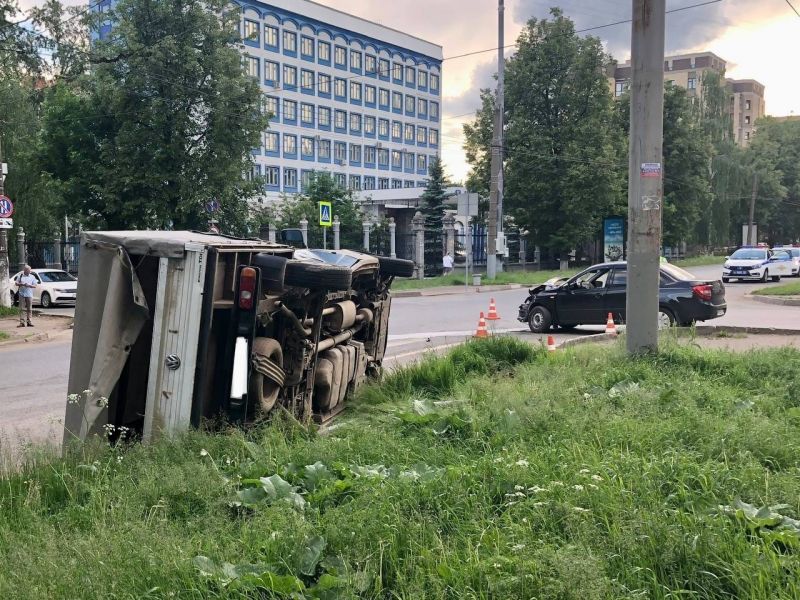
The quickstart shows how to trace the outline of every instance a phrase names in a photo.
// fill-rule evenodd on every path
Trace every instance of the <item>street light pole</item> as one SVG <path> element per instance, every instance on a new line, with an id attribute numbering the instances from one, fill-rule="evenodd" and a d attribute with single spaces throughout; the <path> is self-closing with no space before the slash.
<path id="1" fill-rule="evenodd" d="M 660 250 L 662 222 L 663 171 L 662 167 L 665 16 L 665 0 L 633 0 L 631 58 L 632 72 L 629 162 L 628 214 L 629 218 L 628 233 L 629 240 L 626 312 L 627 334 L 626 339 L 627 351 L 633 355 L 658 350 Z"/>
<path id="2" fill-rule="evenodd" d="M 495 279 L 498 270 L 502 271 L 502 262 L 497 260 L 498 238 L 502 238 L 503 218 L 503 137 L 504 113 L 504 0 L 498 0 L 498 83 L 491 150 L 490 208 L 489 209 L 487 267 L 487 280 Z"/>

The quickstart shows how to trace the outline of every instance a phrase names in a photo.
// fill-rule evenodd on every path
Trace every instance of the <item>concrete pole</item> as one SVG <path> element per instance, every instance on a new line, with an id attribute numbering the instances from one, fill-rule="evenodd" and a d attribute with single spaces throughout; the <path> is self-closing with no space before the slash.
<path id="1" fill-rule="evenodd" d="M 747 245 L 755 245 L 756 241 L 754 238 L 754 217 L 755 203 L 758 192 L 758 173 L 754 171 L 751 200 L 749 210 L 749 214 L 747 234 Z"/>
<path id="2" fill-rule="evenodd" d="M 25 242 L 25 234 L 23 228 L 19 227 L 17 235 L 18 263 L 18 270 L 21 271 L 27 263 L 26 249 Z"/>
<path id="3" fill-rule="evenodd" d="M 369 252 L 370 248 L 370 239 L 371 223 L 368 219 L 362 222 L 363 238 L 363 247 L 365 251 Z"/>
<path id="4" fill-rule="evenodd" d="M 394 218 L 390 216 L 388 226 L 389 232 L 390 254 L 390 258 L 396 258 L 396 224 Z"/>
<path id="5" fill-rule="evenodd" d="M 333 237 L 333 250 L 340 250 L 340 230 L 341 224 L 338 215 L 335 215 L 332 223 Z"/>
<path id="6" fill-rule="evenodd" d="M 629 354 L 639 354 L 658 350 L 659 275 L 663 185 L 662 172 L 664 60 L 665 22 L 665 0 L 633 0 L 632 45 L 631 62 L 632 68 L 628 206 L 629 226 L 628 236 L 629 240 L 627 296 L 626 311 L 626 344 Z"/>
<path id="7" fill-rule="evenodd" d="M 0 229 L 0 306 L 7 307 L 11 307 L 11 289 L 8 284 L 10 275 L 9 270 L 8 238 L 6 229 Z M 0 171 L 0 195 L 5 195 L 4 184 L 5 175 Z M 2 136 L 0 136 L 0 164 L 3 164 L 2 143 Z"/>
<path id="8" fill-rule="evenodd" d="M 416 270 L 415 279 L 424 279 L 425 263 L 425 242 L 424 238 L 425 218 L 418 210 L 412 220 L 412 229 L 415 235 L 415 244 L 414 261 L 416 265 Z"/>
<path id="9" fill-rule="evenodd" d="M 269 223 L 268 226 L 268 241 L 274 243 L 276 243 L 277 239 L 277 231 L 276 227 L 273 223 Z"/>
<path id="10" fill-rule="evenodd" d="M 300 221 L 299 225 L 304 244 L 308 248 L 308 221 L 304 214 Z"/>
<path id="11" fill-rule="evenodd" d="M 496 278 L 496 273 L 502 270 L 502 264 L 497 255 L 497 239 L 502 230 L 503 176 L 503 138 L 504 102 L 504 0 L 498 0 L 498 80 L 496 104 L 494 117 L 493 136 L 491 144 L 490 185 L 490 196 L 489 217 L 487 241 L 487 279 L 492 280 Z"/>
<path id="12" fill-rule="evenodd" d="M 451 257 L 455 257 L 455 218 L 451 215 L 446 215 L 443 219 L 443 228 L 445 236 L 445 251 L 451 255 Z"/>

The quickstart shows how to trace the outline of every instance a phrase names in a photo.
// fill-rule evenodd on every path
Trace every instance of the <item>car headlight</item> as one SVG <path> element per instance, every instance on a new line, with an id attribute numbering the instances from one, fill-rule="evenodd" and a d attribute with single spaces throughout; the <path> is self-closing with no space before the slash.
<path id="1" fill-rule="evenodd" d="M 723 268 L 728 269 L 730 268 L 729 264 L 730 263 L 726 262 L 723 264 Z"/>

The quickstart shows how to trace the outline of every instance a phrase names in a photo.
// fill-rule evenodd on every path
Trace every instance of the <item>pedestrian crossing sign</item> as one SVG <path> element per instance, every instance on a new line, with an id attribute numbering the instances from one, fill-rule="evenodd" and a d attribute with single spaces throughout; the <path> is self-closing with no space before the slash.
<path id="1" fill-rule="evenodd" d="M 320 226 L 327 227 L 332 226 L 332 206 L 331 202 L 323 202 L 319 202 L 319 222 Z"/>

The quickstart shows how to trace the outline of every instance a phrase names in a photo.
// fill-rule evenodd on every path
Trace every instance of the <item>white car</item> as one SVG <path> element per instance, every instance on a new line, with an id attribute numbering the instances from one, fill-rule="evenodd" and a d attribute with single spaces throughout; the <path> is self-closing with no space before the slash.
<path id="1" fill-rule="evenodd" d="M 46 308 L 56 304 L 67 303 L 74 304 L 76 300 L 77 288 L 77 278 L 63 270 L 49 269 L 32 269 L 31 274 L 37 279 L 37 286 L 33 292 L 33 304 Z M 12 302 L 16 304 L 18 300 L 18 289 L 17 282 L 23 273 L 20 271 L 12 277 L 10 282 L 11 286 Z"/>
<path id="2" fill-rule="evenodd" d="M 800 277 L 800 246 L 795 245 L 793 246 L 778 246 L 774 247 L 774 250 L 785 250 L 791 254 L 792 268 L 792 275 L 796 277 Z"/>
<path id="3" fill-rule="evenodd" d="M 792 275 L 792 267 L 791 254 L 785 250 L 773 250 L 763 247 L 744 247 L 737 250 L 727 258 L 723 266 L 723 274 L 722 281 L 727 284 L 731 279 L 746 280 L 754 280 L 764 282 L 768 280 L 779 281 L 782 276 L 788 277 Z"/>

